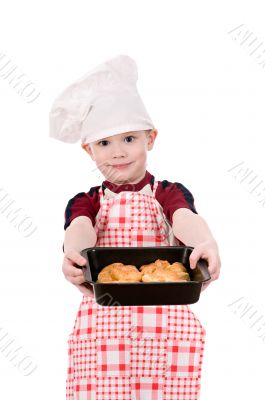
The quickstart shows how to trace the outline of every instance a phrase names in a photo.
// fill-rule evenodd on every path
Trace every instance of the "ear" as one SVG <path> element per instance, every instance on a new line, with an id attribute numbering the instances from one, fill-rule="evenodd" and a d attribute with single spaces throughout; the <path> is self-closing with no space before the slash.
<path id="1" fill-rule="evenodd" d="M 90 145 L 88 144 L 81 144 L 81 147 L 89 154 L 93 161 L 94 161 L 94 158 L 92 150 Z"/>
<path id="2" fill-rule="evenodd" d="M 148 151 L 152 149 L 157 135 L 158 133 L 157 129 L 152 129 L 148 134 L 147 138 L 148 142 L 148 143 L 147 147 Z"/>

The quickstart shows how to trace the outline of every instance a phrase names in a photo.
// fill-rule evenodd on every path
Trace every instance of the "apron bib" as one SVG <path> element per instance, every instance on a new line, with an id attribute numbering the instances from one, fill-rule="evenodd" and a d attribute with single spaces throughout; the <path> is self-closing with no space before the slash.
<path id="1" fill-rule="evenodd" d="M 205 330 L 188 305 L 142 306 L 123 306 L 111 307 L 98 305 L 93 298 L 83 296 L 76 318 L 73 330 L 68 339 L 68 367 L 66 385 L 66 400 L 199 400 L 201 371 L 205 339 Z M 152 191 L 150 183 L 137 192 L 125 191 L 118 194 L 106 188 L 104 194 L 101 186 L 100 191 L 100 209 L 96 219 L 95 228 L 97 235 L 96 247 L 105 246 L 164 246 L 180 244 L 175 238 L 171 227 L 164 215 L 162 207 L 154 197 L 158 183 L 156 180 Z"/>

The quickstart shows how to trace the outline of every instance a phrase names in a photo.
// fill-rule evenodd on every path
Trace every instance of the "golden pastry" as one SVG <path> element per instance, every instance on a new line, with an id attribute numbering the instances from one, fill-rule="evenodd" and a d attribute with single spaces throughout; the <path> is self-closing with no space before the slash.
<path id="1" fill-rule="evenodd" d="M 157 259 L 155 262 L 145 265 L 143 265 L 138 269 L 141 271 L 146 273 L 155 272 L 153 271 L 157 268 L 165 268 L 170 266 L 170 263 L 168 261 L 164 260 Z"/>
<path id="2" fill-rule="evenodd" d="M 186 270 L 186 269 L 182 263 L 176 262 L 172 264 L 165 260 L 158 259 L 153 263 L 147 264 L 149 265 L 144 265 L 139 268 L 142 273 L 142 282 L 168 282 L 189 281 L 190 279 L 189 275 Z"/>
<path id="3" fill-rule="evenodd" d="M 157 259 L 155 262 L 149 264 L 143 265 L 138 270 L 136 266 L 130 265 L 125 265 L 122 263 L 114 263 L 104 267 L 98 275 L 97 283 L 106 283 L 129 282 L 170 282 L 191 281 L 186 269 L 183 264 L 179 262 L 175 262 L 171 264 L 166 260 Z"/>
<path id="4" fill-rule="evenodd" d="M 122 263 L 113 263 L 103 268 L 99 274 L 98 273 L 98 278 L 97 282 L 100 283 L 126 282 L 137 282 L 141 281 L 141 275 L 142 275 L 136 267 L 132 265 L 125 265 Z"/>
<path id="5" fill-rule="evenodd" d="M 178 262 L 174 262 L 174 263 L 170 265 L 173 266 L 179 271 L 186 272 L 187 272 L 186 268 L 185 267 L 182 263 Z"/>

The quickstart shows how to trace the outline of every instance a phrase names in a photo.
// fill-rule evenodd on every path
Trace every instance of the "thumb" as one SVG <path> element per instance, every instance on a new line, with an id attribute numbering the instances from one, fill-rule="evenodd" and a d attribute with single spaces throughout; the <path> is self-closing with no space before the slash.
<path id="1" fill-rule="evenodd" d="M 86 262 L 86 259 L 80 255 L 76 258 L 76 260 L 73 265 L 77 267 L 78 268 L 83 268 L 81 267 L 85 266 Z"/>
<path id="2" fill-rule="evenodd" d="M 73 249 L 66 254 L 66 257 L 76 264 L 81 266 L 85 265 L 86 261 L 86 259 L 77 251 Z"/>
<path id="3" fill-rule="evenodd" d="M 78 261 L 79 265 L 80 265 L 84 266 L 86 263 L 86 259 L 80 255 Z"/>
<path id="4" fill-rule="evenodd" d="M 197 247 L 193 249 L 192 253 L 191 253 L 189 258 L 190 266 L 190 267 L 194 269 L 196 266 L 198 261 L 201 257 L 201 252 L 199 248 Z"/>

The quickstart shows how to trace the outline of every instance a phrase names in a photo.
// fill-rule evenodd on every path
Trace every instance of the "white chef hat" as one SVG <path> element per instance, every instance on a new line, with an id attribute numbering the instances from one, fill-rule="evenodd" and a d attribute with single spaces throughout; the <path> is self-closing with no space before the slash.
<path id="1" fill-rule="evenodd" d="M 50 133 L 50 137 L 69 143 L 74 143 L 81 139 L 82 143 L 90 143 L 97 140 L 120 133 L 141 130 L 153 129 L 154 125 L 149 116 L 137 90 L 136 84 L 138 77 L 137 66 L 134 60 L 126 55 L 120 55 L 105 62 L 92 70 L 84 76 L 64 90 L 55 100 L 53 104 L 49 115 Z"/>

